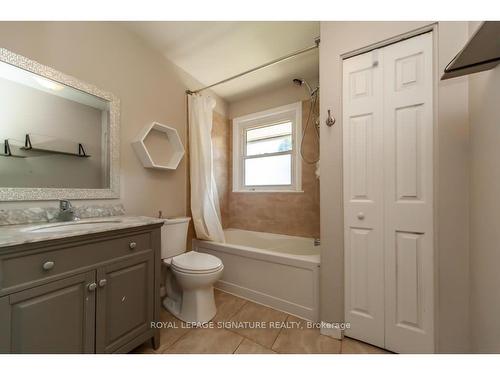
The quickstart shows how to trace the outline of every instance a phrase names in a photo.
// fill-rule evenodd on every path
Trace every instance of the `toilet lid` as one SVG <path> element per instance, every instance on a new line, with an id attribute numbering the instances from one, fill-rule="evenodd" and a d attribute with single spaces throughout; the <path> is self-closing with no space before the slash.
<path id="1" fill-rule="evenodd" d="M 213 255 L 191 251 L 186 253 L 176 256 L 172 259 L 172 266 L 176 268 L 181 270 L 192 271 L 208 271 L 216 269 L 222 267 L 222 261 L 218 258 Z"/>

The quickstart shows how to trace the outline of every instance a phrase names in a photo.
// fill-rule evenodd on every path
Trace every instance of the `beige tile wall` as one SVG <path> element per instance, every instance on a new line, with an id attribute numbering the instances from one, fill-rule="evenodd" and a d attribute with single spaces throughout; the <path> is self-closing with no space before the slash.
<path id="1" fill-rule="evenodd" d="M 234 228 L 309 237 L 319 237 L 319 182 L 315 176 L 315 166 L 302 163 L 302 181 L 303 193 L 232 193 L 232 184 L 231 121 L 216 113 L 215 114 L 212 134 L 214 145 L 214 161 L 215 173 L 220 200 L 223 226 Z M 308 160 L 315 159 L 317 155 L 318 145 L 314 132 L 314 127 L 310 125 L 305 138 L 304 147 L 304 154 Z M 303 126 L 305 126 L 310 107 L 310 101 L 303 101 Z"/>
<path id="2" fill-rule="evenodd" d="M 230 151 L 229 147 L 230 143 L 230 120 L 218 113 L 214 111 L 213 120 L 212 136 L 214 165 L 214 172 L 218 191 L 220 208 L 222 219 L 222 224 L 225 229 L 230 225 L 229 199 L 228 193 L 229 189 L 229 165 Z"/>

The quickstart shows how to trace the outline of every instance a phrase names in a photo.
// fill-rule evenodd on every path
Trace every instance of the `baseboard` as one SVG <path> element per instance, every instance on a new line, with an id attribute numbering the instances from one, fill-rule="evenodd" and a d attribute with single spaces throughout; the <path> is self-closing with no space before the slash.
<path id="1" fill-rule="evenodd" d="M 336 339 L 342 340 L 343 338 L 343 332 L 344 332 L 336 323 L 332 323 L 324 322 L 322 320 L 320 330 L 320 334 L 332 337 Z"/>
<path id="2" fill-rule="evenodd" d="M 292 302 L 271 296 L 267 294 L 233 284 L 226 281 L 221 280 L 215 284 L 216 288 L 252 301 L 296 316 L 310 321 L 317 322 L 318 320 L 318 312 L 308 307 L 296 304 Z"/>

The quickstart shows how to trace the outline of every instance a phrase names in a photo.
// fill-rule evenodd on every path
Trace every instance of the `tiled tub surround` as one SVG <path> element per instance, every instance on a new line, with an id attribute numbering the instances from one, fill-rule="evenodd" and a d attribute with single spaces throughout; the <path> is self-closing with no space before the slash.
<path id="1" fill-rule="evenodd" d="M 362 342 L 344 337 L 342 341 L 320 334 L 319 329 L 314 327 L 309 328 L 306 321 L 293 316 L 215 289 L 215 300 L 218 312 L 212 321 L 213 328 L 188 327 L 162 308 L 160 315 L 160 321 L 163 326 L 160 330 L 161 347 L 154 351 L 150 343 L 146 343 L 135 349 L 132 353 L 149 354 L 295 354 L 383 354 L 388 352 Z M 241 328 L 240 323 L 248 325 L 258 323 L 265 324 L 265 328 Z M 270 327 L 270 322 L 274 322 L 274 327 Z"/>
<path id="2" fill-rule="evenodd" d="M 319 284 L 320 250 L 319 246 L 314 246 L 313 239 L 300 237 L 248 231 L 237 229 L 225 229 L 226 243 L 193 240 L 193 248 L 198 251 L 211 254 L 221 259 L 225 267 L 222 279 L 215 285 L 220 289 L 304 318 L 313 321 L 319 321 Z"/>
<path id="3" fill-rule="evenodd" d="M 229 145 L 231 143 L 229 127 L 231 126 L 231 121 L 226 118 L 222 115 L 214 111 L 213 118 L 213 126 L 211 134 L 213 145 L 214 173 L 218 192 L 222 223 L 223 227 L 226 228 L 230 226 L 229 199 L 229 186 L 230 188 L 229 178 L 230 174 L 229 165 L 230 154 Z"/>
<path id="4" fill-rule="evenodd" d="M 214 172 L 219 198 L 222 224 L 223 228 L 236 228 L 246 230 L 316 238 L 320 237 L 319 222 L 320 209 L 319 202 L 319 182 L 315 174 L 316 166 L 302 162 L 302 192 L 296 193 L 279 192 L 267 193 L 263 192 L 245 193 L 232 192 L 232 121 L 219 113 L 213 112 L 213 124 L 211 136 L 213 144 Z M 304 143 L 304 155 L 309 160 L 316 158 L 318 147 L 314 126 L 309 125 Z M 303 126 L 305 126 L 310 107 L 310 101 L 302 101 Z M 188 237 L 188 245 L 195 236 L 194 229 L 191 221 Z M 190 212 L 190 194 L 188 185 L 187 190 L 187 212 Z"/>
<path id="5" fill-rule="evenodd" d="M 49 232 L 38 231 L 33 231 L 33 229 L 48 227 L 51 224 L 29 224 L 0 226 L 0 248 L 15 245 L 72 237 L 121 229 L 138 227 L 153 224 L 162 223 L 163 219 L 139 216 L 108 216 L 110 217 L 100 218 L 93 220 L 88 220 L 84 219 L 78 222 L 58 223 L 64 225 L 60 230 Z M 86 223 L 83 228 L 77 223 Z"/>
<path id="6" fill-rule="evenodd" d="M 223 228 L 235 228 L 261 232 L 266 232 L 296 236 L 319 238 L 319 181 L 315 175 L 316 166 L 302 162 L 302 192 L 296 193 L 278 192 L 269 193 L 261 192 L 232 192 L 232 122 L 218 113 L 214 113 L 213 120 L 212 139 L 214 147 L 214 170 L 219 196 Z M 309 161 L 317 158 L 318 144 L 314 127 L 311 123 L 307 130 L 304 142 L 304 155 Z M 305 127 L 310 107 L 310 101 L 302 101 L 302 108 L 303 117 L 301 126 Z"/>
<path id="7" fill-rule="evenodd" d="M 55 220 L 59 211 L 58 207 L 33 207 L 31 208 L 0 209 L 0 226 L 7 225 L 25 224 L 34 223 L 51 222 Z M 82 219 L 89 218 L 115 216 L 124 215 L 125 211 L 122 204 L 115 204 L 113 205 L 104 205 L 74 206 L 73 209 L 76 216 Z"/>

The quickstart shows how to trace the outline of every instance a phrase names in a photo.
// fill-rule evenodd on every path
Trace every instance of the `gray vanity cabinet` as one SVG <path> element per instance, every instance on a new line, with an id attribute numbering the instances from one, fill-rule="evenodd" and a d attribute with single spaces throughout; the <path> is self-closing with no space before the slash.
<path id="1" fill-rule="evenodd" d="M 2 352 L 21 353 L 94 353 L 95 298 L 94 293 L 88 290 L 88 286 L 95 281 L 95 272 L 92 271 L 45 284 L 41 286 L 25 290 L 0 299 L 1 327 Z"/>
<path id="2" fill-rule="evenodd" d="M 151 327 L 151 322 L 159 320 L 160 250 L 160 224 L 152 224 L 144 226 L 117 230 L 75 237 L 14 246 L 0 249 L 0 353 L 122 353 L 130 351 L 150 338 L 155 348 L 159 347 L 159 332 Z"/>
<path id="3" fill-rule="evenodd" d="M 102 268 L 98 269 L 97 274 L 98 285 L 96 321 L 96 351 L 102 353 L 112 353 L 135 337 L 148 332 L 153 319 L 154 301 L 153 297 L 154 267 L 154 258 L 151 250 L 127 260 L 114 263 Z"/>

